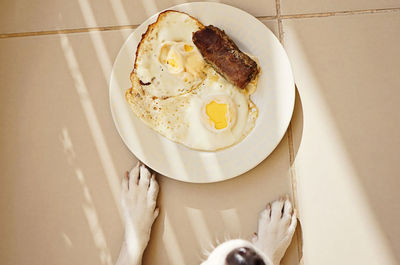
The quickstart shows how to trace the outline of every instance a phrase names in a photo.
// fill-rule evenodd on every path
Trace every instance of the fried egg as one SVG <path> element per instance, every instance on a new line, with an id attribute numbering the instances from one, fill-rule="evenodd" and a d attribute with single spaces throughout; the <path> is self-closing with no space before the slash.
<path id="1" fill-rule="evenodd" d="M 153 96 L 167 98 L 165 97 L 177 96 L 188 92 L 198 86 L 204 78 L 203 69 L 205 63 L 201 55 L 191 40 L 192 36 L 192 32 L 197 31 L 202 26 L 198 21 L 183 13 L 171 11 L 160 15 L 156 23 L 150 26 L 139 45 L 135 65 L 134 76 L 139 79 L 141 84 L 146 86 L 146 92 Z"/>
<path id="2" fill-rule="evenodd" d="M 175 11 L 167 11 L 160 14 L 156 22 L 149 26 L 138 47 L 134 69 L 131 75 L 132 88 L 127 90 L 126 98 L 132 110 L 140 119 L 157 132 L 171 140 L 182 144 L 190 148 L 205 151 L 213 151 L 229 147 L 239 142 L 248 135 L 255 125 L 258 113 L 257 108 L 250 99 L 250 95 L 255 89 L 247 89 L 243 90 L 231 84 L 206 63 L 192 41 L 192 33 L 203 27 L 201 23 L 187 14 Z M 256 81 L 248 86 L 256 87 Z"/>

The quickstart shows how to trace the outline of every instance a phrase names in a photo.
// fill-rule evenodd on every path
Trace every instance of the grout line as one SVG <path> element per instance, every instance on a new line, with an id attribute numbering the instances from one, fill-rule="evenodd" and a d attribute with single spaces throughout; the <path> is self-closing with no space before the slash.
<path id="1" fill-rule="evenodd" d="M 288 127 L 287 134 L 289 149 L 289 155 L 290 169 L 290 173 L 292 177 L 292 184 L 294 205 L 295 209 L 298 209 L 297 192 L 297 187 L 296 174 L 294 164 L 295 160 L 293 142 L 293 136 L 292 123 L 290 122 Z"/>
<path id="2" fill-rule="evenodd" d="M 283 28 L 281 16 L 281 11 L 280 0 L 275 0 L 276 8 L 276 17 L 278 25 L 278 36 L 279 40 L 283 46 Z"/>
<path id="3" fill-rule="evenodd" d="M 256 18 L 259 20 L 264 20 L 262 21 L 267 20 L 272 20 L 277 19 L 277 16 L 257 16 Z"/>
<path id="4" fill-rule="evenodd" d="M 293 205 L 295 210 L 296 208 L 296 212 L 298 220 L 300 220 L 300 215 L 298 202 L 297 183 L 297 176 L 295 168 L 295 162 L 294 147 L 293 143 L 294 143 L 293 137 L 292 120 L 289 124 L 287 131 L 288 144 L 289 148 L 289 169 L 291 180 L 291 186 L 293 198 Z M 296 234 L 297 248 L 300 265 L 303 265 L 304 263 L 302 255 L 303 251 L 303 240 L 301 231 L 298 229 L 296 229 Z M 297 89 L 296 86 L 295 89 Z"/>
<path id="5" fill-rule="evenodd" d="M 262 20 L 272 20 L 277 19 L 278 24 L 279 36 L 281 43 L 283 43 L 283 31 L 282 20 L 291 19 L 316 18 L 336 16 L 351 15 L 369 14 L 382 13 L 387 13 L 400 12 L 400 8 L 392 8 L 372 9 L 349 11 L 340 11 L 321 13 L 313 13 L 297 14 L 281 15 L 280 0 L 276 0 L 276 16 L 259 16 L 255 18 Z M 40 31 L 28 32 L 6 33 L 0 33 L 0 39 L 21 37 L 50 35 L 65 34 L 84 33 L 96 31 L 107 31 L 129 29 L 135 29 L 140 25 L 123 25 L 121 26 L 115 26 L 93 27 L 88 28 L 66 29 L 56 30 Z"/>
<path id="6" fill-rule="evenodd" d="M 289 168 L 292 194 L 293 198 L 293 204 L 295 211 L 296 209 L 297 217 L 299 219 L 297 186 L 296 175 L 294 164 L 295 157 L 294 155 L 293 138 L 292 123 L 291 120 L 288 126 L 287 131 L 289 158 Z M 282 19 L 281 13 L 281 9 L 280 0 L 275 0 L 276 6 L 276 10 L 278 25 L 278 34 L 279 40 L 284 47 L 284 35 Z M 303 251 L 303 239 L 300 231 L 297 228 L 296 230 L 297 252 L 299 260 L 299 265 L 303 265 L 304 263 L 302 255 Z"/>
<path id="7" fill-rule="evenodd" d="M 123 25 L 121 26 L 112 26 L 98 27 L 84 28 L 70 29 L 54 30 L 44 31 L 30 32 L 10 33 L 0 34 L 0 39 L 7 38 L 25 37 L 30 36 L 38 36 L 51 35 L 64 34 L 85 33 L 89 32 L 106 31 L 120 30 L 127 29 L 133 29 L 137 28 L 137 25 Z"/>
<path id="8" fill-rule="evenodd" d="M 368 9 L 364 10 L 344 11 L 327 12 L 321 13 L 313 13 L 299 14 L 281 15 L 280 18 L 283 19 L 297 19 L 308 18 L 329 17 L 334 16 L 355 15 L 368 14 L 385 13 L 389 13 L 400 12 L 400 8 L 384 8 L 382 9 Z"/>
<path id="9" fill-rule="evenodd" d="M 133 29 L 137 28 L 140 25 L 124 25 L 120 26 L 115 26 L 93 27 L 88 28 L 66 29 L 56 30 L 40 31 L 28 32 L 6 33 L 0 34 L 0 39 L 9 38 L 23 37 L 34 36 L 41 36 L 50 35 L 65 34 L 84 33 L 96 31 L 110 31 L 114 30 Z M 258 16 L 257 19 L 265 21 L 266 20 L 272 20 L 276 19 L 276 16 Z"/>

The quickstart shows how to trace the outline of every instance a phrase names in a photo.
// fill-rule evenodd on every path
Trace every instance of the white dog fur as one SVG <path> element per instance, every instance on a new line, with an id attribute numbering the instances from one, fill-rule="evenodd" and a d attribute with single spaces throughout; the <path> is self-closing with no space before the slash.
<path id="1" fill-rule="evenodd" d="M 296 215 L 289 200 L 282 198 L 266 205 L 268 206 L 260 214 L 258 225 L 258 233 L 253 237 L 252 242 L 239 239 L 226 241 L 215 248 L 205 261 L 200 265 L 279 265 L 292 239 L 297 223 Z M 122 206 L 125 222 L 125 240 L 121 248 L 121 252 L 116 265 L 141 265 L 144 251 L 149 241 L 152 225 L 158 215 L 159 211 L 156 207 L 156 203 L 159 187 L 154 175 L 142 164 L 138 163 L 122 181 Z"/>

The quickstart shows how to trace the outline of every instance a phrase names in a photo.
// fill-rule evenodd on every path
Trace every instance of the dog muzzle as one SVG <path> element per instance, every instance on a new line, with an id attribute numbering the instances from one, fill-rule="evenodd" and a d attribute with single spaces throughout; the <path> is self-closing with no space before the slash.
<path id="1" fill-rule="evenodd" d="M 245 247 L 241 247 L 236 249 L 235 249 L 229 253 L 226 259 L 226 264 L 229 265 L 265 265 L 265 263 L 262 258 L 262 257 L 257 254 L 253 249 Z"/>

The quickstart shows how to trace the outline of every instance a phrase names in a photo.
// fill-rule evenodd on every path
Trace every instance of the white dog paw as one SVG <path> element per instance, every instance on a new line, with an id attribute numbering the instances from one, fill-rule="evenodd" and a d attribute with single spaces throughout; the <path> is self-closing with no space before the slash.
<path id="1" fill-rule="evenodd" d="M 159 211 L 156 207 L 156 203 L 159 187 L 154 174 L 150 173 L 146 166 L 139 163 L 122 179 L 122 208 L 125 221 L 125 237 L 127 245 L 135 248 L 135 251 L 139 252 L 144 250 L 150 238 L 151 227 L 158 215 Z"/>
<path id="2" fill-rule="evenodd" d="M 253 239 L 255 245 L 269 257 L 275 265 L 279 265 L 280 261 L 283 257 L 291 241 L 296 228 L 297 222 L 296 214 L 293 210 L 290 200 L 282 198 L 271 203 L 268 203 L 266 209 L 260 213 L 259 224 L 257 236 L 258 237 Z"/>

